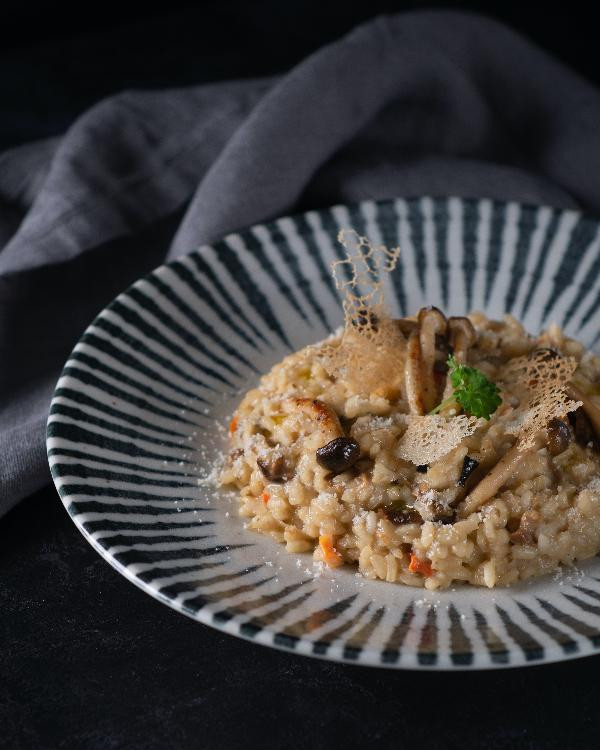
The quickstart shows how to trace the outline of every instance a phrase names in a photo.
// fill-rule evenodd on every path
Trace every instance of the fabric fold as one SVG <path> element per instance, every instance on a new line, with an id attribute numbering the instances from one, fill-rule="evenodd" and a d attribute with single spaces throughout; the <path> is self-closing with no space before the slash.
<path id="1" fill-rule="evenodd" d="M 507 199 L 600 212 L 597 166 L 600 162 L 600 92 L 513 31 L 490 19 L 457 12 L 427 11 L 374 19 L 304 60 L 285 76 L 153 92 L 127 91 L 96 104 L 62 136 L 0 154 L 0 513 L 50 480 L 44 452 L 44 426 L 52 389 L 69 352 L 93 316 L 129 283 L 164 260 L 178 256 L 237 229 L 290 212 L 368 198 L 451 195 Z"/>

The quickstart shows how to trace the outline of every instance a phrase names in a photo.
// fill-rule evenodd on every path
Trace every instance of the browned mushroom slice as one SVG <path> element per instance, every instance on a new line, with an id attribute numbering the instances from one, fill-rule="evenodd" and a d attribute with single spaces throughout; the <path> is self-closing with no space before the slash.
<path id="1" fill-rule="evenodd" d="M 466 364 L 469 348 L 473 346 L 477 339 L 477 334 L 472 324 L 468 318 L 464 317 L 450 317 L 448 320 L 448 332 L 453 355 L 460 364 Z M 449 398 L 453 392 L 453 387 L 450 378 L 448 376 L 443 396 L 443 399 Z"/>
<path id="2" fill-rule="evenodd" d="M 405 366 L 405 384 L 406 396 L 411 414 L 420 415 L 425 414 L 425 408 L 423 382 L 423 373 L 419 332 L 418 329 L 414 329 L 410 334 L 408 339 Z"/>
<path id="3" fill-rule="evenodd" d="M 301 398 L 293 398 L 288 400 L 286 406 L 292 413 L 297 412 L 301 413 L 313 422 L 318 430 L 324 438 L 330 440 L 336 437 L 341 437 L 344 433 L 338 417 L 335 411 L 328 405 L 319 399 Z"/>
<path id="4" fill-rule="evenodd" d="M 403 399 L 408 400 L 406 384 L 407 377 L 406 374 L 406 364 L 408 356 L 407 348 L 410 335 L 413 331 L 418 330 L 418 324 L 416 320 L 405 318 L 398 318 L 387 321 L 400 332 L 404 340 L 403 345 L 403 359 L 405 370 L 404 377 L 400 376 L 397 384 Z M 374 391 L 375 395 L 379 395 L 389 399 L 395 395 L 390 392 L 389 385 L 383 383 Z"/>
<path id="5" fill-rule="evenodd" d="M 468 351 L 475 343 L 477 339 L 477 334 L 470 320 L 466 317 L 450 317 L 448 320 L 448 328 L 450 343 L 453 350 L 453 356 L 462 364 L 466 363 Z"/>
<path id="6" fill-rule="evenodd" d="M 447 327 L 447 320 L 441 311 L 435 307 L 429 307 L 420 309 L 418 316 L 419 328 L 419 339 L 421 355 L 424 409 L 426 413 L 432 410 L 438 401 L 438 396 L 434 370 L 436 355 L 436 335 L 445 335 Z"/>
<path id="7" fill-rule="evenodd" d="M 460 516 L 465 517 L 476 511 L 496 494 L 517 470 L 525 455 L 538 450 L 548 441 L 547 430 L 539 430 L 534 439 L 533 444 L 530 448 L 524 449 L 518 443 L 510 449 L 498 462 L 481 480 L 467 496 L 461 505 Z"/>
<path id="8" fill-rule="evenodd" d="M 282 406 L 289 416 L 291 429 L 303 435 L 303 446 L 305 451 L 309 453 L 314 451 L 315 458 L 317 458 L 317 453 L 320 449 L 338 439 L 349 440 L 345 435 L 338 416 L 331 406 L 318 399 L 302 398 L 287 398 Z M 327 470 L 326 466 L 318 462 L 322 469 Z"/>

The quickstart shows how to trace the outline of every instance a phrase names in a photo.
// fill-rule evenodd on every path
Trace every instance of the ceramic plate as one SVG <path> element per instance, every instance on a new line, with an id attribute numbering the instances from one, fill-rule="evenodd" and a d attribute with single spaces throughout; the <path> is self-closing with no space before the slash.
<path id="1" fill-rule="evenodd" d="M 243 528 L 233 495 L 217 491 L 207 476 L 218 455 L 226 449 L 228 420 L 244 392 L 287 353 L 323 338 L 342 322 L 340 303 L 330 273 L 330 263 L 341 254 L 335 238 L 340 228 L 353 227 L 373 241 L 403 248 L 391 282 L 393 311 L 405 316 L 430 303 L 455 316 L 477 308 L 494 317 L 513 312 L 532 333 L 554 320 L 597 352 L 599 337 L 600 279 L 599 224 L 575 212 L 501 202 L 420 198 L 340 206 L 254 227 L 160 268 L 131 287 L 104 310 L 88 328 L 65 365 L 51 404 L 47 436 L 48 456 L 56 487 L 75 524 L 98 552 L 123 575 L 158 600 L 203 623 L 265 645 L 339 661 L 402 668 L 453 669 L 501 667 L 548 662 L 589 654 L 600 648 L 600 561 L 595 559 L 570 570 L 507 589 L 487 590 L 461 587 L 439 593 L 362 579 L 350 567 L 316 575 L 310 555 L 289 556 L 279 544 Z"/>

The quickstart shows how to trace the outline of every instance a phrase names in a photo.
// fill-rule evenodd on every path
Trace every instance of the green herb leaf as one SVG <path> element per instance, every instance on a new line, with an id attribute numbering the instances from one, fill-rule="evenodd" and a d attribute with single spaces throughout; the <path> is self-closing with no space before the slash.
<path id="1" fill-rule="evenodd" d="M 488 420 L 502 402 L 498 387 L 493 383 L 478 369 L 459 364 L 453 356 L 449 356 L 447 361 L 451 382 L 454 389 L 452 396 L 439 404 L 430 414 L 434 414 L 451 401 L 457 401 L 462 407 L 466 414 L 477 417 L 482 417 Z"/>

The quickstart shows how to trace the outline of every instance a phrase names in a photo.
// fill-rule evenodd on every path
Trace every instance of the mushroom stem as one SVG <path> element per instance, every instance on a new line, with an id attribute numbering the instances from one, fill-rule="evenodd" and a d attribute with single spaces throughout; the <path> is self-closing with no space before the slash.
<path id="1" fill-rule="evenodd" d="M 455 359 L 461 364 L 466 364 L 467 360 L 468 350 L 475 342 L 477 338 L 476 332 L 470 320 L 465 317 L 450 317 L 448 320 L 448 328 L 450 336 L 450 344 L 452 348 Z M 449 398 L 453 392 L 453 388 L 450 377 L 448 375 L 442 400 Z"/>
<path id="2" fill-rule="evenodd" d="M 405 375 L 405 384 L 406 396 L 411 414 L 420 415 L 425 414 L 425 410 L 423 384 L 423 371 L 420 340 L 418 327 L 409 334 L 406 352 Z"/>
<path id="3" fill-rule="evenodd" d="M 509 450 L 466 497 L 460 509 L 460 516 L 465 517 L 477 510 L 490 499 L 495 496 L 498 491 L 510 478 L 516 471 L 524 456 L 541 448 L 547 442 L 547 433 L 544 428 L 538 432 L 534 439 L 534 443 L 531 447 L 524 450 L 518 443 Z"/>
<path id="4" fill-rule="evenodd" d="M 438 399 L 434 371 L 436 348 L 436 334 L 445 335 L 447 327 L 447 320 L 441 311 L 437 307 L 421 308 L 418 319 L 420 329 L 419 338 L 421 353 L 424 409 L 426 413 L 435 407 Z"/>

